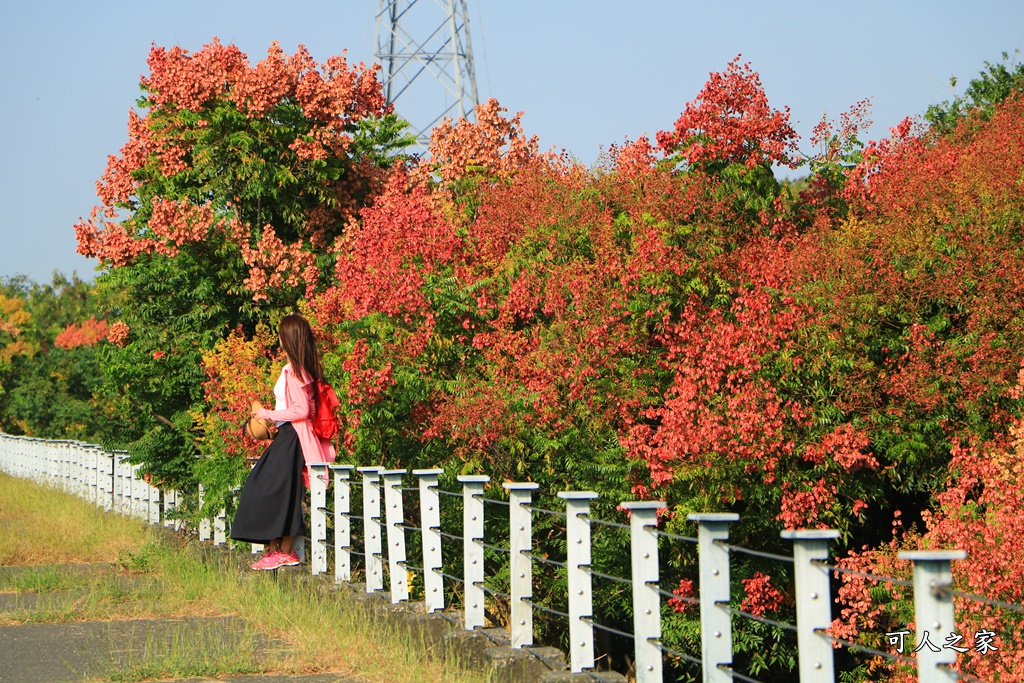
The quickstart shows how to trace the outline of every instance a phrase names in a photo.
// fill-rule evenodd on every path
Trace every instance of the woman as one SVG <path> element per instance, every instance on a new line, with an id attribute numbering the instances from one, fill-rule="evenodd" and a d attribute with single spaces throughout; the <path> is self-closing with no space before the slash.
<path id="1" fill-rule="evenodd" d="M 321 439 L 314 433 L 310 419 L 315 413 L 316 382 L 323 379 L 322 366 L 311 329 L 307 321 L 299 314 L 289 314 L 281 321 L 278 338 L 287 361 L 274 387 L 275 410 L 267 410 L 259 401 L 253 402 L 251 412 L 253 417 L 273 420 L 277 429 L 272 442 L 250 472 L 242 492 L 230 535 L 235 540 L 265 544 L 265 552 L 262 558 L 252 565 L 253 570 L 268 570 L 297 565 L 300 561 L 294 549 L 295 539 L 303 530 L 302 498 L 303 480 L 309 486 L 304 463 L 335 461 L 335 452 L 331 443 Z"/>

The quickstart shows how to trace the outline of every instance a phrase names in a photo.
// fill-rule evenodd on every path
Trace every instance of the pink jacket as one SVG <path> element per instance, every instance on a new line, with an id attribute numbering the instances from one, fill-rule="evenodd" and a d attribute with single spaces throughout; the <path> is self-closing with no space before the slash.
<path id="1" fill-rule="evenodd" d="M 257 417 L 292 423 L 298 438 L 305 463 L 332 462 L 336 459 L 335 448 L 330 441 L 320 439 L 313 431 L 312 424 L 308 419 L 313 409 L 313 385 L 311 381 L 293 371 L 290 365 L 286 365 L 282 370 L 285 380 L 285 400 L 287 407 L 281 410 L 271 410 L 264 408 L 257 411 Z"/>

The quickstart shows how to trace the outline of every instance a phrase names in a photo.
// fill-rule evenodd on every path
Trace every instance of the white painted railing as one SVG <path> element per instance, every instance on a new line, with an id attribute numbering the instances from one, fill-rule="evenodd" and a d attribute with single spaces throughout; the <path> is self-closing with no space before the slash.
<path id="1" fill-rule="evenodd" d="M 637 683 L 662 683 L 665 655 L 702 665 L 704 682 L 758 681 L 732 669 L 732 616 L 757 620 L 797 633 L 800 683 L 835 683 L 834 644 L 917 665 L 921 683 L 976 679 L 955 672 L 956 650 L 947 647 L 895 654 L 840 640 L 826 632 L 832 623 L 830 573 L 854 572 L 828 564 L 828 543 L 839 535 L 835 530 L 783 531 L 782 537 L 793 542 L 793 556 L 777 555 L 728 544 L 729 527 L 739 516 L 731 513 L 693 514 L 688 519 L 696 525 L 697 537 L 681 536 L 658 530 L 658 516 L 666 504 L 656 501 L 624 501 L 622 522 L 591 517 L 591 503 L 598 495 L 588 491 L 557 491 L 565 510 L 545 510 L 531 504 L 537 483 L 503 483 L 509 500 L 485 499 L 486 475 L 460 475 L 461 491 L 444 491 L 439 486 L 440 469 L 413 470 L 414 487 L 403 487 L 407 470 L 325 463 L 310 465 L 311 495 L 309 566 L 314 576 L 328 573 L 333 555 L 334 582 L 349 583 L 361 569 L 367 593 L 385 592 L 396 605 L 410 600 L 409 572 L 421 573 L 423 605 L 427 613 L 446 612 L 445 579 L 462 587 L 461 627 L 471 630 L 485 627 L 488 596 L 507 599 L 510 606 L 508 648 L 529 649 L 534 643 L 534 617 L 538 612 L 568 621 L 570 671 L 595 677 L 595 629 L 633 639 Z M 111 510 L 164 524 L 175 499 L 172 492 L 161 493 L 140 479 L 122 457 L 86 444 L 38 440 L 0 435 L 0 471 L 59 487 Z M 956 631 L 952 597 L 968 598 L 1022 613 L 1024 608 L 952 590 L 950 564 L 966 555 L 961 551 L 901 552 L 900 557 L 914 563 L 913 583 L 890 577 L 871 577 L 913 586 L 917 643 Z M 730 554 L 736 552 L 794 564 L 796 624 L 780 623 L 742 611 L 730 604 Z M 659 545 L 696 544 L 699 567 L 699 598 L 681 598 L 659 587 Z M 661 641 L 661 617 L 664 598 L 700 603 L 701 657 L 667 648 Z M 633 633 L 627 633 L 594 622 L 592 578 L 632 585 Z M 628 577 L 605 574 L 591 568 L 591 533 L 596 525 L 629 530 L 631 571 Z M 566 562 L 541 556 L 531 532 L 535 514 L 565 518 Z M 533 571 L 559 567 L 566 571 L 568 613 L 533 602 Z M 509 595 L 497 591 L 486 584 L 485 547 L 509 556 Z M 485 504 L 508 508 L 507 544 L 496 547 L 485 542 Z M 441 529 L 441 495 L 462 499 L 462 535 Z M 200 525 L 200 539 L 224 544 L 227 521 L 223 514 Z M 409 533 L 421 536 L 422 567 L 411 565 L 405 551 Z M 449 559 L 462 555 L 463 576 L 445 574 L 443 548 Z M 419 524 L 408 525 L 404 504 L 416 498 Z M 361 515 L 353 514 L 352 501 L 362 499 Z M 352 546 L 358 529 L 362 548 Z M 333 485 L 333 506 L 326 505 Z"/>
<path id="2" fill-rule="evenodd" d="M 139 467 L 126 462 L 127 452 L 106 452 L 100 446 L 73 441 L 45 440 L 0 434 L 0 471 L 16 477 L 32 480 L 80 497 L 107 510 L 145 520 L 153 524 L 164 524 L 171 526 L 177 524 L 169 513 L 177 507 L 177 493 L 171 490 L 163 491 L 147 482 L 139 473 Z"/>

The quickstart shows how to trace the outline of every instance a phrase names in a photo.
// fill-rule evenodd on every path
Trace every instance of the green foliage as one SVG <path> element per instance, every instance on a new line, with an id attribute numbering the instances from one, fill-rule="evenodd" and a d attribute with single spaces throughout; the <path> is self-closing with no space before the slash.
<path id="1" fill-rule="evenodd" d="M 204 505 L 200 508 L 196 507 L 196 514 L 208 519 L 214 517 L 223 510 L 227 510 L 229 515 L 233 515 L 238 493 L 250 469 L 246 460 L 238 457 L 218 457 L 204 456 L 194 463 L 193 476 L 204 485 L 203 497 Z"/>
<path id="2" fill-rule="evenodd" d="M 196 423 L 204 410 L 202 355 L 230 330 L 240 325 L 253 330 L 259 317 L 258 310 L 240 287 L 222 286 L 242 273 L 240 259 L 226 259 L 219 263 L 185 251 L 175 258 L 154 254 L 141 257 L 132 264 L 109 272 L 100 278 L 100 286 L 118 296 L 119 320 L 131 330 L 122 346 L 106 345 L 101 357 L 108 389 L 131 406 L 121 433 L 108 445 L 129 450 L 132 462 L 144 465 L 144 471 L 173 487 L 189 492 L 195 489 L 191 466 L 198 454 Z"/>
<path id="3" fill-rule="evenodd" d="M 75 272 L 70 278 L 56 270 L 50 283 L 35 283 L 25 276 L 0 278 L 0 290 L 7 295 L 22 298 L 32 318 L 31 324 L 24 330 L 24 337 L 33 348 L 45 350 L 52 346 L 54 338 L 71 324 L 80 323 L 90 317 L 102 318 L 106 316 L 110 307 L 109 297 L 97 289 L 95 284 L 80 279 Z"/>
<path id="4" fill-rule="evenodd" d="M 161 561 L 166 560 L 169 550 L 163 545 L 156 542 L 150 542 L 134 548 L 124 550 L 119 554 L 117 565 L 124 571 L 140 574 L 147 574 L 153 572 Z"/>
<path id="5" fill-rule="evenodd" d="M 924 117 L 937 133 L 944 134 L 950 133 L 968 113 L 976 113 L 979 120 L 988 120 L 997 104 L 1004 101 L 1013 94 L 1024 90 L 1024 63 L 1015 63 L 1020 52 L 1017 48 L 1012 55 L 1003 51 L 1001 62 L 994 64 L 987 62 L 977 78 L 972 79 L 963 94 L 943 103 L 929 106 Z M 956 87 L 957 79 L 954 75 L 950 80 L 950 87 Z"/>
<path id="6" fill-rule="evenodd" d="M 42 438 L 54 438 L 93 442 L 103 441 L 109 435 L 101 410 L 103 380 L 96 347 L 81 346 L 67 350 L 55 347 L 35 355 L 31 358 L 21 357 L 15 359 L 12 371 L 16 379 L 3 398 L 5 431 L 30 435 Z"/>
<path id="7" fill-rule="evenodd" d="M 71 439 L 94 442 L 107 442 L 116 432 L 117 418 L 110 419 L 111 398 L 104 390 L 99 347 L 88 343 L 63 349 L 54 345 L 54 339 L 68 327 L 90 319 L 105 319 L 110 313 L 110 296 L 74 275 L 69 279 L 57 271 L 48 285 L 35 283 L 24 277 L 9 278 L 0 282 L 0 294 L 20 300 L 28 319 L 17 336 L 24 350 L 11 358 L 6 368 L 0 375 L 0 428 L 9 433 L 24 434 L 41 438 Z"/>

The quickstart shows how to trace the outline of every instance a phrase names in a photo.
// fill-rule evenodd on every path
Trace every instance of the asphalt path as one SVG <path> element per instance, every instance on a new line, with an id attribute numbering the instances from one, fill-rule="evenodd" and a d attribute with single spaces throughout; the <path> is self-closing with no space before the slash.
<path id="1" fill-rule="evenodd" d="M 254 662 L 270 669 L 276 655 L 284 651 L 283 644 L 248 629 L 243 621 L 235 617 L 160 619 L 117 621 L 81 621 L 58 623 L 32 623 L 32 613 L 66 606 L 84 596 L 82 589 L 49 593 L 0 592 L 0 623 L 15 623 L 0 627 L 0 683 L 81 683 L 112 678 L 127 665 L 145 662 L 148 653 L 200 652 L 212 647 L 238 650 L 239 646 L 251 649 Z M 297 675 L 252 674 L 248 675 L 179 679 L 190 683 L 367 683 L 333 674 Z M 89 573 L 109 574 L 109 568 L 94 566 L 84 569 Z M 2 567 L 0 574 L 10 574 L 26 568 Z"/>

